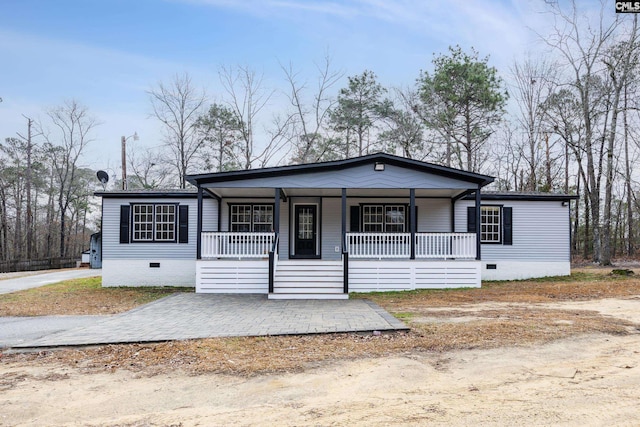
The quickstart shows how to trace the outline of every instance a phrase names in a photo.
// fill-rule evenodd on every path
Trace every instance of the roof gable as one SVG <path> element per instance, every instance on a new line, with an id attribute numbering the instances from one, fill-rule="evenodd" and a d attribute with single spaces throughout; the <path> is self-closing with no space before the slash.
<path id="1" fill-rule="evenodd" d="M 187 175 L 186 179 L 192 184 L 207 187 L 277 187 L 300 188 L 309 187 L 324 188 L 469 188 L 469 184 L 484 186 L 493 181 L 493 177 L 464 171 L 382 153 L 337 161 L 228 172 L 193 175 Z M 385 171 L 375 171 L 374 166 L 377 162 L 385 165 Z"/>

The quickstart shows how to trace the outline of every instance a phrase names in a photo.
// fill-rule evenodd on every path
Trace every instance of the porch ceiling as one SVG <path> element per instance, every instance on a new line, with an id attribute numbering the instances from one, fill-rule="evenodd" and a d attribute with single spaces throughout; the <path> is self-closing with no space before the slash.
<path id="1" fill-rule="evenodd" d="M 275 192 L 275 188 L 265 188 L 261 187 L 247 188 L 235 188 L 221 187 L 219 188 L 207 188 L 208 191 L 221 198 L 274 198 Z M 362 189 L 347 189 L 347 197 L 386 198 L 409 198 L 409 189 L 367 188 Z M 287 197 L 341 197 L 342 192 L 341 188 L 283 188 L 282 190 Z M 467 191 L 463 189 L 415 189 L 416 198 L 453 198 Z"/>

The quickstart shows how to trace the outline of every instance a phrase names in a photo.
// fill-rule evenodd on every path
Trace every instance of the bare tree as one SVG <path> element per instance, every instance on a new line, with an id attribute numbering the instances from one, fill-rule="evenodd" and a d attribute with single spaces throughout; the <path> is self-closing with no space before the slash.
<path id="1" fill-rule="evenodd" d="M 90 193 L 91 189 L 79 185 L 79 161 L 84 150 L 91 141 L 90 134 L 94 127 L 98 124 L 96 120 L 90 116 L 87 108 L 81 105 L 76 100 L 66 101 L 63 105 L 50 110 L 47 114 L 53 128 L 51 132 L 45 130 L 41 132 L 45 140 L 45 148 L 52 162 L 52 170 L 55 176 L 55 183 L 58 187 L 57 192 L 57 200 L 59 220 L 59 257 L 67 256 L 66 244 L 67 240 L 67 229 L 66 225 L 68 208 L 76 196 L 76 191 Z"/>
<path id="2" fill-rule="evenodd" d="M 198 151 L 204 142 L 203 135 L 197 130 L 197 120 L 201 114 L 206 101 L 206 96 L 203 90 L 196 89 L 190 76 L 185 72 L 183 75 L 175 75 L 172 81 L 167 84 L 161 82 L 153 89 L 148 92 L 152 107 L 152 116 L 159 120 L 163 126 L 165 147 L 170 151 L 169 163 L 174 166 L 180 180 L 180 188 L 186 188 L 185 175 L 189 172 L 194 172 Z"/>
<path id="3" fill-rule="evenodd" d="M 134 145 L 130 145 L 127 154 L 127 159 L 130 167 L 134 174 L 128 174 L 129 188 L 139 188 L 148 189 L 161 188 L 170 184 L 172 180 L 171 166 L 166 164 L 163 160 L 163 154 L 157 151 L 138 147 Z"/>
<path id="4" fill-rule="evenodd" d="M 501 191 L 524 191 L 524 182 L 521 178 L 523 168 L 521 164 L 523 162 L 521 141 L 515 136 L 517 127 L 511 123 L 505 121 L 498 129 L 496 133 L 498 134 L 497 143 L 492 146 L 493 151 L 491 155 L 493 159 L 493 168 L 490 172 L 497 177 L 494 185 Z"/>
<path id="5" fill-rule="evenodd" d="M 298 75 L 290 63 L 288 67 L 281 66 L 285 74 L 290 91 L 288 96 L 293 112 L 290 130 L 292 134 L 293 148 L 293 163 L 311 163 L 326 160 L 334 160 L 337 154 L 335 149 L 336 139 L 330 135 L 329 122 L 330 113 L 336 101 L 328 93 L 343 76 L 344 72 L 331 70 L 331 62 L 329 57 L 325 57 L 323 63 L 316 66 L 318 72 L 317 85 L 311 100 L 305 99 L 308 83 L 299 81 Z"/>
<path id="6" fill-rule="evenodd" d="M 552 187 L 551 157 L 549 143 L 549 135 L 550 129 L 545 128 L 545 100 L 554 90 L 556 82 L 555 72 L 556 65 L 544 59 L 534 59 L 529 57 L 521 62 L 515 62 L 511 70 L 514 83 L 512 92 L 518 107 L 518 112 L 516 120 L 522 132 L 523 139 L 520 151 L 522 158 L 528 165 L 528 175 L 525 189 L 536 191 L 542 189 L 550 191 Z M 545 172 L 546 182 L 543 183 L 539 173 L 543 168 Z M 543 140 L 546 144 L 546 151 L 543 147 Z"/>
<path id="7" fill-rule="evenodd" d="M 263 143 L 259 144 L 256 139 L 257 125 L 274 93 L 265 89 L 263 83 L 263 77 L 244 65 L 235 67 L 222 67 L 219 71 L 219 78 L 227 94 L 226 103 L 233 112 L 241 127 L 240 132 L 241 137 L 238 163 L 242 169 L 250 169 L 255 166 L 261 167 L 270 163 L 274 157 L 280 155 L 284 156 L 283 152 L 286 148 L 289 141 L 287 130 L 292 120 L 292 115 L 288 114 L 281 116 L 273 116 L 270 126 L 261 128 Z"/>
<path id="8" fill-rule="evenodd" d="M 584 137 L 580 149 L 585 158 L 586 170 L 584 189 L 587 196 L 592 224 L 593 258 L 596 262 L 607 261 L 602 256 L 602 239 L 600 191 L 603 168 L 604 143 L 607 125 L 607 121 L 603 113 L 603 105 L 605 93 L 602 75 L 603 70 L 602 57 L 612 43 L 621 22 L 617 19 L 607 21 L 603 2 L 599 17 L 594 23 L 580 13 L 578 6 L 573 0 L 567 10 L 557 1 L 546 1 L 554 21 L 554 28 L 550 36 L 542 38 L 563 60 L 564 65 L 570 74 L 569 85 L 575 93 L 580 107 L 582 125 L 584 129 Z"/>
<path id="9" fill-rule="evenodd" d="M 604 55 L 602 61 L 606 66 L 611 81 L 612 99 L 609 130 L 607 137 L 605 191 L 605 203 L 603 215 L 602 251 L 600 261 L 601 265 L 610 265 L 612 252 L 611 240 L 612 203 L 613 197 L 612 190 L 616 166 L 614 162 L 614 154 L 618 125 L 618 118 L 621 108 L 622 92 L 632 74 L 632 70 L 637 69 L 640 52 L 638 44 L 637 15 L 634 15 L 632 27 L 628 30 L 628 39 L 618 43 L 610 48 Z"/>

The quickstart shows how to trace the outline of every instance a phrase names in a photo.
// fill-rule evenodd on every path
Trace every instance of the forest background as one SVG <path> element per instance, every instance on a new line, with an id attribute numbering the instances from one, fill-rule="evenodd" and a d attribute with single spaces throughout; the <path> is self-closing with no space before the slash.
<path id="1" fill-rule="evenodd" d="M 218 70 L 220 93 L 211 94 L 194 84 L 190 73 L 178 73 L 171 79 L 148 86 L 149 110 L 163 136 L 153 151 L 136 145 L 136 135 L 122 136 L 122 145 L 127 147 L 122 169 L 128 171 L 124 180 L 112 172 L 106 189 L 139 189 L 186 188 L 185 174 L 337 160 L 377 152 L 387 152 L 401 156 L 495 176 L 497 181 L 487 190 L 576 194 L 581 198 L 571 208 L 572 256 L 608 266 L 614 258 L 634 257 L 640 244 L 638 227 L 640 179 L 636 165 L 640 155 L 640 99 L 639 95 L 640 53 L 637 14 L 613 14 L 605 2 L 598 16 L 583 14 L 578 3 L 545 2 L 553 30 L 537 36 L 545 54 L 516 61 L 506 70 L 492 67 L 490 54 L 452 45 L 447 52 L 434 53 L 432 62 L 417 72 L 414 84 L 385 88 L 372 69 L 348 76 L 326 56 L 316 63 L 316 79 L 303 80 L 293 64 L 280 63 L 287 90 L 271 89 L 258 71 L 247 66 L 221 65 Z M 103 189 L 94 169 L 83 167 L 81 161 L 100 122 L 80 100 L 72 99 L 45 111 L 42 118 L 24 117 L 25 126 L 0 144 L 0 261 L 30 260 L 77 257 L 87 248 L 90 234 L 99 230 L 99 202 L 92 193 Z"/>

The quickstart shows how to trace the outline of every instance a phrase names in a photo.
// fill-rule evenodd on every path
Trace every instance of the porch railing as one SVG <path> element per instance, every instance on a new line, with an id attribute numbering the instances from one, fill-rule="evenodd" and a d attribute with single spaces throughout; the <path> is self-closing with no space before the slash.
<path id="1" fill-rule="evenodd" d="M 410 247 L 411 233 L 346 233 L 346 246 L 350 258 L 406 258 L 410 257 L 411 245 Z"/>
<path id="2" fill-rule="evenodd" d="M 345 246 L 350 258 L 376 258 L 380 259 L 411 258 L 411 233 L 345 233 Z M 476 235 L 472 233 L 415 233 L 415 258 L 430 259 L 474 259 L 476 255 Z"/>
<path id="3" fill-rule="evenodd" d="M 267 258 L 275 240 L 275 233 L 261 232 L 203 232 L 201 235 L 202 246 L 201 253 L 202 258 Z"/>
<path id="4" fill-rule="evenodd" d="M 437 259 L 458 258 L 466 258 L 475 259 L 476 255 L 476 235 L 473 233 L 416 233 L 416 246 L 415 250 L 416 258 L 433 258 Z"/>

